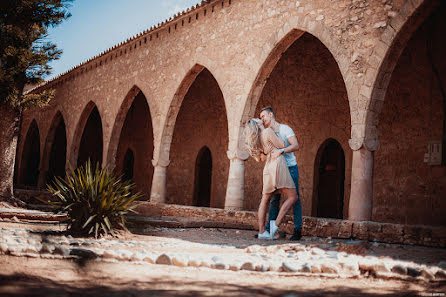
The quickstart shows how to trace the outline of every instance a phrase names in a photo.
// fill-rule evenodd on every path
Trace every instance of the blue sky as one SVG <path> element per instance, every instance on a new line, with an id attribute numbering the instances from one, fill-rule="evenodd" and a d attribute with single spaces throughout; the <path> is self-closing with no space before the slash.
<path id="1" fill-rule="evenodd" d="M 44 79 L 49 79 L 64 72 L 120 42 L 172 16 L 176 13 L 201 2 L 201 0 L 74 0 L 71 5 L 70 11 L 72 16 L 57 27 L 48 29 L 48 40 L 54 42 L 63 53 L 60 59 L 50 63 L 53 69 L 52 74 Z"/>

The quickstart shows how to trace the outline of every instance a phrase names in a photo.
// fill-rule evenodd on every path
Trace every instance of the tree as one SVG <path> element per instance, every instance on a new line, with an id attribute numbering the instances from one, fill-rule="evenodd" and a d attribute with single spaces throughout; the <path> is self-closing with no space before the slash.
<path id="1" fill-rule="evenodd" d="M 44 76 L 50 74 L 51 68 L 48 63 L 52 60 L 58 59 L 62 52 L 53 43 L 45 41 L 48 28 L 59 24 L 70 16 L 68 10 L 71 0 L 8 0 L 1 1 L 0 8 L 0 200 L 10 200 L 13 196 L 13 175 L 18 135 L 20 127 L 20 117 L 23 109 L 32 106 L 45 106 L 54 95 L 54 90 L 47 90 L 38 94 L 24 94 L 24 85 L 42 82 Z"/>

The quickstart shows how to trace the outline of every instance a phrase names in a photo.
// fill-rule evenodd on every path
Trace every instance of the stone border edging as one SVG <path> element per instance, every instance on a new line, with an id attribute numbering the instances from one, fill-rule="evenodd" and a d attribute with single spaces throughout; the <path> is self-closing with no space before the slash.
<path id="1" fill-rule="evenodd" d="M 446 247 L 446 227 L 419 225 L 407 225 L 366 221 L 356 221 L 311 217 L 303 216 L 303 235 L 308 236 L 329 237 L 346 239 L 350 238 L 388 243 L 395 243 L 436 247 Z M 232 226 L 227 228 L 253 229 L 257 229 L 257 213 L 253 211 L 236 211 L 213 208 L 206 208 L 167 204 L 162 204 L 147 202 L 135 202 L 135 209 L 138 213 L 137 216 L 158 218 L 165 217 L 185 218 L 196 221 L 198 223 L 213 222 L 215 228 L 218 224 Z M 281 228 L 284 231 L 291 234 L 294 228 L 292 221 L 292 217 L 288 216 L 286 225 Z"/>

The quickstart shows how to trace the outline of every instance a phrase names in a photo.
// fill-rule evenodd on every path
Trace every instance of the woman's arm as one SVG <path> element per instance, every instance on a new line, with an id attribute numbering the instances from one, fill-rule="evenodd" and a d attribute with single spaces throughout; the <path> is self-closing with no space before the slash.
<path id="1" fill-rule="evenodd" d="M 285 143 L 282 139 L 277 136 L 271 128 L 269 128 L 265 131 L 267 134 L 268 140 L 274 147 L 278 149 L 283 148 L 285 147 Z"/>

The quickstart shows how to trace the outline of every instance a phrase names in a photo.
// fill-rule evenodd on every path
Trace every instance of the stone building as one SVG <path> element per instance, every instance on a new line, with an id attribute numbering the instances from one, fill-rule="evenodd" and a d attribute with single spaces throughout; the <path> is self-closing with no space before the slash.
<path id="1" fill-rule="evenodd" d="M 66 167 L 79 165 L 90 158 L 133 180 L 148 199 L 155 202 L 232 209 L 256 210 L 259 202 L 262 184 L 262 164 L 248 158 L 242 137 L 244 124 L 265 105 L 275 107 L 277 121 L 290 125 L 295 132 L 301 148 L 296 154 L 300 171 L 300 188 L 304 215 L 310 216 L 409 224 L 446 226 L 446 171 L 444 150 L 446 95 L 446 6 L 444 1 L 417 0 L 300 0 L 208 0 L 111 48 L 36 88 L 31 93 L 54 87 L 57 95 L 48 107 L 26 110 L 23 114 L 17 155 L 15 181 L 18 188 L 41 188 L 55 175 L 63 175 Z"/>

